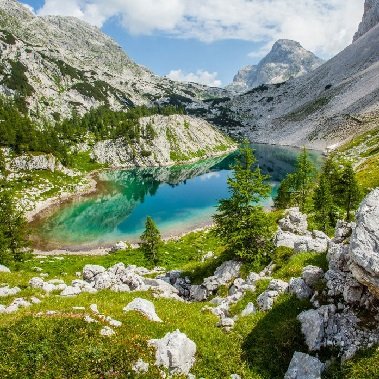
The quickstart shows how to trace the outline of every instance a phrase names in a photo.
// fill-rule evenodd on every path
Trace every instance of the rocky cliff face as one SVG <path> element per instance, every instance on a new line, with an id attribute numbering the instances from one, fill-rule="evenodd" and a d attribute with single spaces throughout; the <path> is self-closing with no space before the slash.
<path id="1" fill-rule="evenodd" d="M 373 28 L 379 23 L 379 1 L 377 0 L 365 0 L 365 4 L 364 15 L 362 21 L 359 26 L 359 28 L 353 39 L 353 43 L 355 41 L 363 35 L 365 34 Z"/>
<path id="2" fill-rule="evenodd" d="M 233 150 L 237 147 L 231 140 L 212 127 L 209 123 L 204 120 L 182 115 L 163 116 L 158 115 L 140 119 L 140 125 L 142 133 L 146 137 L 135 144 L 128 144 L 124 139 L 102 141 L 96 144 L 93 149 L 92 158 L 99 163 L 106 164 L 112 167 L 142 167 L 167 166 L 179 163 L 195 161 L 217 155 L 221 155 Z"/>
<path id="3" fill-rule="evenodd" d="M 213 96 L 224 96 L 225 91 L 194 84 L 181 84 L 157 76 L 145 68 L 134 63 L 116 43 L 97 28 L 75 18 L 54 16 L 37 17 L 25 7 L 15 0 L 0 0 L 0 47 L 1 53 L 0 76 L 0 92 L 21 97 L 32 116 L 69 117 L 73 109 L 83 113 L 93 107 L 105 104 L 115 109 L 120 109 L 134 105 L 148 105 L 158 101 L 175 104 L 180 100 L 185 103 Z"/>
<path id="4" fill-rule="evenodd" d="M 273 46 L 270 52 L 258 65 L 248 66 L 239 71 L 235 77 L 232 84 L 226 88 L 238 92 L 243 92 L 259 86 L 263 84 L 275 84 L 284 82 L 292 78 L 298 77 L 312 71 L 321 65 L 323 61 L 312 53 L 304 49 L 298 42 L 290 40 L 283 39 L 277 41 Z"/>

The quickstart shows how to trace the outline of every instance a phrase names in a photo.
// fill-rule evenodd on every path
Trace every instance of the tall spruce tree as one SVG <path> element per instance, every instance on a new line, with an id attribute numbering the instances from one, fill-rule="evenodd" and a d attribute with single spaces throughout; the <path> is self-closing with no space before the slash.
<path id="1" fill-rule="evenodd" d="M 335 216 L 334 201 L 329 179 L 324 173 L 320 177 L 318 185 L 315 190 L 313 201 L 314 199 L 315 220 L 324 232 L 327 232 L 331 227 L 335 225 L 336 220 Z"/>
<path id="2" fill-rule="evenodd" d="M 4 189 L 0 189 L 0 264 L 10 264 L 14 262 L 21 262 L 24 258 L 29 245 L 28 238 L 28 230 L 27 223 L 22 211 L 18 210 L 9 191 L 3 188 Z"/>
<path id="3" fill-rule="evenodd" d="M 159 248 L 162 242 L 160 233 L 155 223 L 151 217 L 147 217 L 145 224 L 145 229 L 144 233 L 140 237 L 141 240 L 140 247 L 144 254 L 147 260 L 155 265 L 157 265 L 159 261 Z"/>
<path id="4" fill-rule="evenodd" d="M 259 202 L 270 195 L 271 188 L 267 181 L 269 177 L 263 174 L 257 165 L 255 157 L 249 144 L 246 140 L 240 149 L 240 153 L 233 167 L 234 176 L 228 179 L 228 185 L 231 196 L 227 199 L 220 200 L 218 207 L 217 212 L 214 216 L 215 227 L 214 232 L 223 242 L 230 253 L 246 260 L 258 262 L 271 250 L 274 230 L 274 223 L 270 214 L 263 209 Z"/>
<path id="5" fill-rule="evenodd" d="M 358 207 L 360 200 L 361 202 L 362 194 L 357 181 L 354 170 L 350 162 L 345 162 L 343 170 L 339 182 L 337 190 L 337 200 L 344 210 L 345 214 L 346 221 L 351 221 L 351 212 Z"/>
<path id="6" fill-rule="evenodd" d="M 282 182 L 278 191 L 278 196 L 275 202 L 276 207 L 282 209 L 292 205 L 295 205 L 299 207 L 301 211 L 305 211 L 307 207 L 307 204 L 314 186 L 314 182 L 317 171 L 305 147 L 302 151 L 299 155 L 295 167 L 295 171 L 287 176 Z"/>

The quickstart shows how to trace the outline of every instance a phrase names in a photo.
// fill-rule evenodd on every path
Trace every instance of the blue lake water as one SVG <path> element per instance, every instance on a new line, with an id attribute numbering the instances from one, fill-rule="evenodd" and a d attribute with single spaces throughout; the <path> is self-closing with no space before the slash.
<path id="1" fill-rule="evenodd" d="M 235 158 L 234 153 L 226 157 L 215 158 L 189 165 L 166 168 L 158 168 L 106 171 L 99 174 L 99 178 L 101 190 L 93 196 L 80 198 L 64 205 L 50 216 L 38 222 L 35 226 L 35 232 L 42 243 L 50 248 L 54 248 L 108 245 L 120 240 L 136 241 L 143 230 L 147 215 L 153 217 L 163 236 L 169 236 L 210 224 L 219 199 L 228 197 L 227 178 L 232 175 L 230 168 Z M 272 197 L 276 194 L 278 183 L 293 169 L 299 149 L 266 145 L 253 145 L 258 162 L 263 172 L 271 175 Z M 317 152 L 311 152 L 311 157 L 318 166 L 321 161 L 321 155 Z M 272 198 L 268 198 L 261 203 L 269 207 L 272 203 Z"/>

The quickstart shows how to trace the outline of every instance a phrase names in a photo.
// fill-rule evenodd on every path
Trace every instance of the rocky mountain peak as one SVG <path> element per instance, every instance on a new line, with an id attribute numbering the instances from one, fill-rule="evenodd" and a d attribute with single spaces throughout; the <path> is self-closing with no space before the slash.
<path id="1" fill-rule="evenodd" d="M 234 78 L 233 83 L 226 88 L 238 92 L 243 92 L 249 89 L 257 87 L 263 84 L 275 84 L 287 81 L 291 78 L 300 76 L 312 71 L 324 62 L 311 52 L 303 48 L 299 42 L 286 39 L 280 39 L 275 43 L 267 56 L 262 59 L 258 65 L 247 66 L 240 70 Z"/>
<path id="2" fill-rule="evenodd" d="M 365 0 L 364 14 L 363 17 L 362 21 L 359 26 L 357 33 L 354 35 L 353 42 L 354 42 L 363 35 L 367 33 L 369 31 L 379 23 L 379 0 Z"/>

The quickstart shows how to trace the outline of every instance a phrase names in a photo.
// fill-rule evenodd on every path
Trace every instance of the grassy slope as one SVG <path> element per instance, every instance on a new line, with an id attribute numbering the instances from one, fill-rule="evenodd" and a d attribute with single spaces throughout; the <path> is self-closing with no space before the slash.
<path id="1" fill-rule="evenodd" d="M 20 311 L 12 315 L 1 315 L 0 323 L 0 376 L 5 378 L 132 378 L 131 365 L 139 358 L 154 362 L 154 352 L 148 348 L 146 341 L 151 338 L 161 338 L 168 332 L 179 329 L 197 343 L 196 363 L 192 371 L 197 376 L 211 379 L 228 377 L 233 373 L 239 373 L 242 378 L 267 379 L 282 378 L 294 351 L 306 351 L 296 317 L 302 310 L 309 307 L 309 303 L 300 301 L 288 295 L 282 296 L 271 312 L 262 312 L 240 319 L 233 330 L 227 333 L 216 327 L 217 318 L 209 312 L 202 311 L 203 306 L 209 303 L 185 303 L 164 299 L 155 299 L 148 293 L 131 293 L 121 294 L 104 291 L 94 295 L 82 294 L 74 298 L 61 298 L 54 294 L 44 297 L 42 293 L 27 288 L 28 279 L 38 275 L 32 268 L 39 265 L 51 278 L 63 278 L 67 284 L 86 263 L 100 264 L 108 266 L 120 261 L 142 265 L 146 263 L 139 250 L 131 250 L 104 257 L 66 257 L 62 260 L 51 258 L 45 260 L 33 259 L 18 266 L 19 271 L 11 274 L 0 274 L 0 283 L 21 286 L 22 292 L 16 297 L 37 295 L 42 299 L 42 303 Z M 181 268 L 189 272 L 195 280 L 212 273 L 219 260 L 201 263 L 200 258 L 206 251 L 213 251 L 218 255 L 222 254 L 222 248 L 216 248 L 218 242 L 210 234 L 194 233 L 177 242 L 170 242 L 163 248 L 163 264 L 167 268 Z M 72 307 L 82 306 L 88 308 L 91 303 L 97 303 L 101 312 L 123 322 L 123 326 L 116 330 L 116 335 L 110 339 L 99 336 L 102 324 L 86 324 L 82 319 L 83 311 L 74 311 Z M 158 314 L 164 322 L 160 324 L 150 322 L 136 313 L 123 314 L 122 309 L 129 301 L 138 296 L 153 300 Z M 312 254 L 302 254 L 291 258 L 275 275 L 286 279 L 293 273 L 297 275 L 303 265 L 314 263 L 324 264 L 325 257 Z M 232 314 L 239 314 L 249 300 L 255 302 L 258 294 L 264 291 L 268 282 L 264 280 L 259 283 L 256 293 L 249 294 L 232 308 Z M 36 313 L 49 310 L 59 311 L 60 315 L 35 317 Z M 157 378 L 157 370 L 153 365 L 149 373 L 140 377 L 144 378 Z M 7 306 L 15 297 L 0 299 Z"/>
<path id="2" fill-rule="evenodd" d="M 370 131 L 364 133 L 359 136 L 354 138 L 349 142 L 339 148 L 337 152 L 338 156 L 350 159 L 355 163 L 357 172 L 358 179 L 364 192 L 368 192 L 374 188 L 379 187 L 379 118 L 370 119 Z"/>

